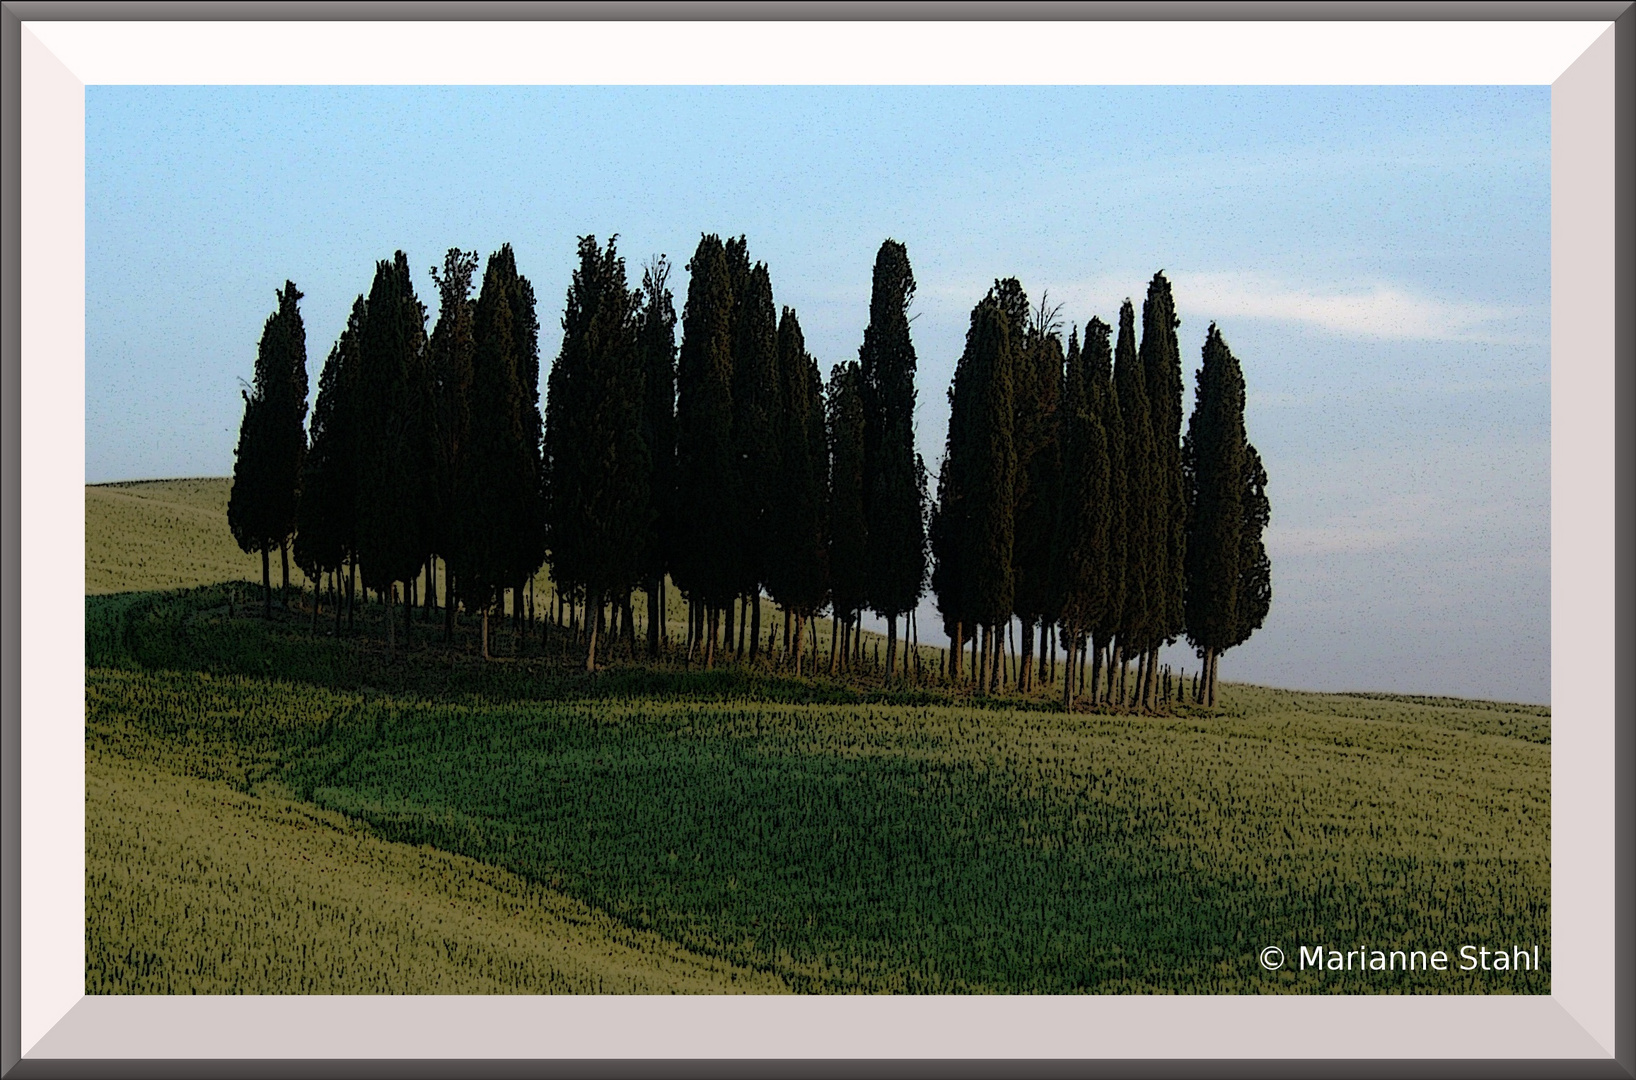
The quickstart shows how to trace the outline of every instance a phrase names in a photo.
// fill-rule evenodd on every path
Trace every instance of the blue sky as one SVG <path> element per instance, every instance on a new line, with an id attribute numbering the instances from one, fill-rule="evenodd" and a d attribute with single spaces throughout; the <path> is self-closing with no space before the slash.
<path id="1" fill-rule="evenodd" d="M 768 262 L 777 304 L 794 306 L 822 368 L 855 356 L 865 326 L 872 255 L 887 235 L 906 242 L 919 284 L 913 328 L 920 359 L 918 441 L 934 469 L 946 425 L 945 393 L 972 306 L 996 276 L 1018 276 L 1034 300 L 1046 289 L 1069 323 L 1112 317 L 1161 268 L 1174 280 L 1189 391 L 1206 327 L 1214 319 L 1243 363 L 1249 390 L 1247 429 L 1269 466 L 1275 601 L 1266 627 L 1223 661 L 1223 676 L 1312 688 L 1379 689 L 1549 701 L 1549 88 L 1535 87 L 328 88 L 87 86 L 86 95 L 86 481 L 230 473 L 241 400 L 261 327 L 286 277 L 302 288 L 311 382 L 378 259 L 405 249 L 435 310 L 429 267 L 452 245 L 487 254 L 509 240 L 540 298 L 543 364 L 554 358 L 576 236 L 618 234 L 634 280 L 648 255 L 668 253 L 685 296 L 685 262 L 703 231 L 747 235 L 752 257 Z"/>

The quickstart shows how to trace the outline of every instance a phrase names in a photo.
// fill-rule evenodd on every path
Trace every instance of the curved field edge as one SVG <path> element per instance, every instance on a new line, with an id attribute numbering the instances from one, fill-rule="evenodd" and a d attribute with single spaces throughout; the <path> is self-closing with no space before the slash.
<path id="1" fill-rule="evenodd" d="M 182 776 L 110 753 L 87 758 L 86 994 L 355 993 L 390 994 L 640 993 L 787 993 L 778 977 L 697 955 L 503 869 L 433 848 L 386 841 L 347 818 L 268 793 L 250 795 L 220 781 Z"/>
<path id="2" fill-rule="evenodd" d="M 1261 972 L 1253 953 L 1262 944 L 1437 948 L 1538 943 L 1549 956 L 1549 710 L 1439 699 L 1437 704 L 1232 687 L 1222 714 L 1161 717 L 1071 715 L 949 703 L 831 700 L 823 686 L 786 680 L 759 701 L 706 693 L 757 688 L 667 676 L 666 693 L 612 693 L 619 680 L 559 680 L 525 664 L 451 667 L 429 682 L 405 664 L 388 667 L 355 640 L 312 637 L 303 623 L 227 617 L 220 595 L 195 594 L 88 599 L 88 671 L 87 738 L 112 753 L 248 790 L 282 790 L 366 824 L 375 836 L 463 853 L 564 892 L 621 923 L 750 969 L 777 971 L 795 990 L 949 992 L 1549 992 L 1546 973 L 1379 977 Z"/>

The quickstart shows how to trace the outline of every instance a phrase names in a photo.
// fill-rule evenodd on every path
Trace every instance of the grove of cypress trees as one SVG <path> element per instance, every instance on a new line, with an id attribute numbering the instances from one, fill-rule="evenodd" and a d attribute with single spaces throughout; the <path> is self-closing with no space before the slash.
<path id="1" fill-rule="evenodd" d="M 914 451 L 914 430 L 916 354 L 910 337 L 908 311 L 916 288 L 905 245 L 889 238 L 879 248 L 873 272 L 869 320 L 859 354 L 865 405 L 865 505 L 869 606 L 888 621 L 887 671 L 894 672 L 897 660 L 897 617 L 912 610 L 923 594 L 926 580 L 925 525 L 920 464 Z"/>
<path id="2" fill-rule="evenodd" d="M 513 590 L 513 617 L 520 630 L 524 586 L 545 560 L 545 484 L 542 454 L 544 424 L 540 406 L 539 325 L 536 298 L 531 282 L 518 271 L 514 251 L 507 242 L 490 259 L 498 264 L 498 273 L 510 314 L 512 345 L 521 397 L 520 409 L 527 476 L 518 498 L 525 507 L 521 536 L 515 551 L 515 560 L 503 585 Z"/>
<path id="3" fill-rule="evenodd" d="M 1060 617 L 1068 647 L 1067 670 L 1063 688 L 1064 707 L 1072 707 L 1076 649 L 1083 637 L 1104 626 L 1109 588 L 1110 534 L 1112 511 L 1108 438 L 1103 425 L 1110 359 L 1110 327 L 1095 317 L 1087 324 L 1084 346 L 1071 337 L 1060 405 L 1062 458 L 1059 507 L 1053 551 L 1054 576 L 1062 600 Z"/>
<path id="4" fill-rule="evenodd" d="M 795 311 L 785 307 L 778 326 L 777 360 L 781 386 L 777 483 L 773 494 L 775 509 L 767 581 L 770 595 L 793 619 L 793 668 L 800 676 L 803 627 L 823 605 L 827 596 L 828 454 L 825 432 L 824 404 L 817 362 L 805 348 L 804 339 Z"/>
<path id="5" fill-rule="evenodd" d="M 478 253 L 448 249 L 441 272 L 435 266 L 431 273 L 440 295 L 439 315 L 429 342 L 431 372 L 434 388 L 437 439 L 437 478 L 433 525 L 431 531 L 432 551 L 446 562 L 453 542 L 453 510 L 456 504 L 455 488 L 461 472 L 470 422 L 470 398 L 475 350 L 475 308 L 471 297 L 472 279 L 479 262 Z M 452 640 L 455 607 L 445 574 L 445 639 Z M 429 592 L 436 577 L 428 574 Z"/>
<path id="6" fill-rule="evenodd" d="M 531 443 L 513 309 L 515 265 L 508 246 L 490 256 L 473 313 L 473 357 L 464 448 L 457 458 L 447 560 L 458 596 L 469 609 L 482 612 L 482 653 L 489 657 L 489 616 L 504 590 L 532 572 L 529 561 L 535 557 L 534 539 L 539 522 L 537 455 Z"/>
<path id="7" fill-rule="evenodd" d="M 1185 627 L 1184 600 L 1186 528 L 1186 503 L 1180 454 L 1184 388 L 1177 332 L 1178 324 L 1170 284 L 1161 270 L 1151 279 L 1143 307 L 1140 356 L 1150 412 L 1154 446 L 1151 513 L 1154 568 L 1149 653 L 1146 659 L 1142 700 L 1149 709 L 1156 705 L 1156 666 L 1158 644 L 1175 640 Z"/>
<path id="8" fill-rule="evenodd" d="M 864 447 L 866 425 L 862 373 L 857 361 L 833 366 L 826 396 L 826 419 L 830 456 L 830 505 L 828 534 L 831 601 L 840 643 L 836 656 L 843 665 L 851 654 L 847 646 L 857 631 L 857 616 L 867 602 L 867 549 L 868 525 L 865 513 L 866 481 Z"/>
<path id="9" fill-rule="evenodd" d="M 267 319 L 258 346 L 253 385 L 244 396 L 245 408 L 235 455 L 234 477 L 228 504 L 228 523 L 235 540 L 246 553 L 260 551 L 262 558 L 265 616 L 271 616 L 270 551 L 276 547 L 286 553 L 285 544 L 295 529 L 306 437 L 305 426 L 308 387 L 304 327 L 297 304 L 303 295 L 287 280 L 284 289 L 276 290 L 277 308 Z M 283 585 L 288 587 L 288 567 L 285 561 Z"/>
<path id="10" fill-rule="evenodd" d="M 297 530 L 292 547 L 297 565 L 316 579 L 325 571 L 338 572 L 356 548 L 356 450 L 358 414 L 357 388 L 360 337 L 365 319 L 365 301 L 361 295 L 355 301 L 346 327 L 330 352 L 319 376 L 318 394 L 310 425 L 310 442 L 303 466 L 301 496 L 297 508 Z M 340 608 L 337 604 L 336 615 L 339 630 Z"/>
<path id="11" fill-rule="evenodd" d="M 671 266 L 662 254 L 644 266 L 637 334 L 644 392 L 642 435 L 650 463 L 649 493 L 652 509 L 652 523 L 647 531 L 642 562 L 648 603 L 648 654 L 656 658 L 666 636 L 665 577 L 670 572 L 675 542 L 676 347 L 675 332 L 677 318 L 668 282 Z"/>
<path id="12" fill-rule="evenodd" d="M 653 511 L 649 493 L 651 466 L 642 433 L 645 399 L 637 324 L 640 296 L 628 289 L 624 261 L 618 257 L 614 238 L 602 249 L 592 235 L 579 238 L 579 260 L 564 305 L 562 347 L 548 380 L 550 488 L 549 519 L 553 575 L 559 586 L 582 590 L 590 613 L 640 582 Z M 596 617 L 588 614 L 586 671 L 595 671 L 598 637 Z"/>
<path id="13" fill-rule="evenodd" d="M 677 545 L 674 554 L 674 578 L 691 603 L 709 614 L 703 635 L 705 666 L 713 664 L 717 616 L 736 594 L 736 504 L 729 482 L 736 472 L 732 431 L 733 409 L 733 293 L 726 251 L 718 235 L 704 235 L 687 267 L 691 275 L 682 317 L 683 330 L 677 366 L 676 442 L 676 509 Z"/>

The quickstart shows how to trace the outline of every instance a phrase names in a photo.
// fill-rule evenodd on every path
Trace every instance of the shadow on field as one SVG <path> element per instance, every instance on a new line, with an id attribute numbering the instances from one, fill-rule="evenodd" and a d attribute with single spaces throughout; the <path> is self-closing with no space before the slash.
<path id="1" fill-rule="evenodd" d="M 1520 976 L 1265 972 L 1255 959 L 1262 945 L 1421 947 L 1549 939 L 1548 830 L 1537 852 L 1536 806 L 1499 781 L 1483 791 L 1466 781 L 1465 734 L 1436 730 L 1397 742 L 1334 742 L 1321 722 L 1275 737 L 1240 737 L 1181 721 L 1015 711 L 976 712 L 938 691 L 870 691 L 746 672 L 616 669 L 590 679 L 551 655 L 490 664 L 428 643 L 391 665 L 373 645 L 309 633 L 305 619 L 228 616 L 229 587 L 87 598 L 87 734 L 118 754 L 252 787 L 273 781 L 300 798 L 365 822 L 383 838 L 441 848 L 508 868 L 697 951 L 777 974 L 804 992 L 1016 993 L 1549 992 L 1549 970 Z M 1535 784 L 1546 749 L 1521 741 L 1513 778 Z M 1413 805 L 1448 830 L 1421 829 L 1402 806 Z"/>

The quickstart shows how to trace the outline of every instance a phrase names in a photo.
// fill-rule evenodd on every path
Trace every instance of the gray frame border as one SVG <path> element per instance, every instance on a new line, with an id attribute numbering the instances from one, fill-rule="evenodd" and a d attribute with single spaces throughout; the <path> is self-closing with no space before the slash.
<path id="1" fill-rule="evenodd" d="M 997 8 L 979 0 L 920 5 L 901 3 L 607 2 L 542 2 L 479 0 L 455 8 L 436 0 L 400 0 L 391 4 L 186 0 L 113 3 L 96 0 L 7 0 L 0 4 L 0 1077 L 158 1077 L 589 1076 L 981 1076 L 1331 1076 L 1636 1077 L 1636 941 L 1636 873 L 1631 836 L 1636 814 L 1636 685 L 1619 678 L 1615 693 L 1615 878 L 1617 903 L 1613 954 L 1616 1008 L 1615 1056 L 1611 1061 L 1183 1059 L 1109 1060 L 550 1060 L 47 1059 L 20 1061 L 20 782 L 20 518 L 21 20 L 218 21 L 263 20 L 645 20 L 978 20 L 995 18 Z M 1631 537 L 1636 531 L 1636 429 L 1636 133 L 1636 8 L 1631 0 L 1501 0 L 1482 3 L 1232 0 L 1228 3 L 1038 0 L 1004 7 L 1007 20 L 1085 20 L 1378 21 L 1613 20 L 1615 24 L 1615 459 L 1615 655 L 1636 636 L 1636 592 Z"/>

